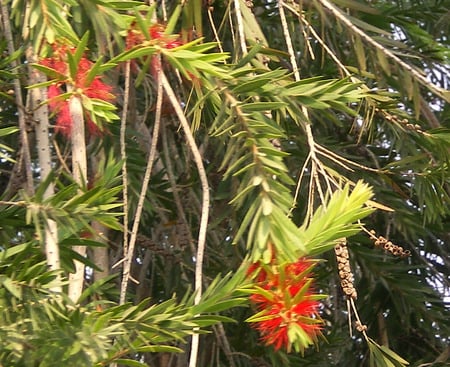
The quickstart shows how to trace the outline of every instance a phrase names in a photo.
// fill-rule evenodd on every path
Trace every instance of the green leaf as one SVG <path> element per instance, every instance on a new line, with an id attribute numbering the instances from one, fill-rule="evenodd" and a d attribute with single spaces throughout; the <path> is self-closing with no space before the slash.
<path id="1" fill-rule="evenodd" d="M 239 106 L 241 108 L 244 113 L 256 112 L 261 111 L 270 111 L 275 109 L 279 109 L 285 107 L 287 104 L 284 102 L 253 102 L 251 103 L 240 103 Z"/>
<path id="2" fill-rule="evenodd" d="M 140 47 L 142 46 L 137 46 L 129 50 L 128 50 L 122 53 L 110 60 L 110 63 L 118 63 L 134 59 L 145 56 L 150 56 L 154 54 L 158 49 L 157 47 L 153 46 L 148 46 Z"/>
<path id="3" fill-rule="evenodd" d="M 256 90 L 265 85 L 271 81 L 271 79 L 267 78 L 257 78 L 253 80 L 252 80 L 239 84 L 235 87 L 232 90 L 233 93 L 239 94 L 243 94 L 247 93 L 252 92 L 254 93 Z"/>
<path id="4" fill-rule="evenodd" d="M 370 353 L 370 365 L 376 367 L 404 367 L 410 364 L 394 352 L 385 346 L 381 346 L 376 343 L 373 339 L 369 338 L 368 337 L 367 341 Z"/>
<path id="5" fill-rule="evenodd" d="M 378 62 L 384 72 L 389 76 L 391 75 L 391 66 L 387 58 L 384 53 L 384 52 L 377 48 L 376 50 L 376 54 Z"/>
<path id="6" fill-rule="evenodd" d="M 22 287 L 10 278 L 3 275 L 0 275 L 0 284 L 8 290 L 11 294 L 11 295 L 20 300 L 22 299 Z"/>
<path id="7" fill-rule="evenodd" d="M 147 367 L 147 364 L 139 362 L 134 360 L 128 359 L 118 358 L 120 359 L 114 359 L 114 362 L 117 363 L 127 366 L 136 367 Z"/>
<path id="8" fill-rule="evenodd" d="M 381 345 L 380 348 L 383 352 L 386 355 L 392 360 L 399 363 L 401 367 L 402 366 L 409 365 L 409 362 L 408 362 L 390 349 L 383 345 Z"/>

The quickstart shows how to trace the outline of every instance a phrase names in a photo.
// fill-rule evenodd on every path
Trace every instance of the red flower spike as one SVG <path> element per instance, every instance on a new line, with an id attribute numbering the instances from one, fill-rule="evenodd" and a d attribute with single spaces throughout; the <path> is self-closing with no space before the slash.
<path id="1" fill-rule="evenodd" d="M 91 135 L 99 137 L 103 135 L 103 132 L 97 124 L 95 124 L 89 116 L 86 116 L 86 121 L 88 130 Z"/>
<path id="2" fill-rule="evenodd" d="M 165 32 L 165 27 L 162 25 L 157 23 L 151 26 L 150 25 L 149 31 L 148 29 L 151 39 L 161 39 L 165 37 L 164 30 Z"/>
<path id="3" fill-rule="evenodd" d="M 53 56 L 40 61 L 40 64 L 53 69 L 59 73 L 67 76 L 66 80 L 60 80 L 48 88 L 49 107 L 50 111 L 56 115 L 56 124 L 55 131 L 64 135 L 70 138 L 72 123 L 68 102 L 61 97 L 63 93 L 62 86 L 67 83 L 72 83 L 72 86 L 76 93 L 81 94 L 89 98 L 98 99 L 109 102 L 114 100 L 115 96 L 111 93 L 112 87 L 102 82 L 100 76 L 96 76 L 89 82 L 87 78 L 93 63 L 84 56 L 80 59 L 74 81 L 70 81 L 68 73 L 67 52 L 74 52 L 75 48 L 70 48 L 64 45 L 55 44 L 53 47 Z M 89 115 L 86 115 L 86 122 L 89 132 L 94 135 L 101 135 L 102 131 L 92 120 Z"/>
<path id="4" fill-rule="evenodd" d="M 61 101 L 61 103 L 56 112 L 57 116 L 55 130 L 56 133 L 60 133 L 67 137 L 70 137 L 72 128 L 72 119 L 70 113 L 69 103 L 66 101 Z"/>
<path id="5" fill-rule="evenodd" d="M 135 29 L 135 23 L 133 23 L 127 34 L 126 41 L 126 49 L 130 49 L 136 46 L 141 44 L 145 41 L 145 37 L 144 36 L 140 30 Z"/>
<path id="6" fill-rule="evenodd" d="M 320 304 L 312 294 L 311 289 L 311 278 L 308 277 L 315 262 L 307 259 L 299 259 L 296 263 L 280 265 L 273 264 L 261 266 L 253 263 L 249 269 L 249 275 L 256 273 L 256 279 L 259 283 L 250 297 L 251 302 L 255 305 L 259 312 L 254 317 L 249 319 L 260 333 L 262 341 L 267 345 L 271 345 L 277 350 L 282 348 L 290 352 L 292 348 L 302 351 L 316 340 L 321 331 L 321 321 L 318 313 Z"/>

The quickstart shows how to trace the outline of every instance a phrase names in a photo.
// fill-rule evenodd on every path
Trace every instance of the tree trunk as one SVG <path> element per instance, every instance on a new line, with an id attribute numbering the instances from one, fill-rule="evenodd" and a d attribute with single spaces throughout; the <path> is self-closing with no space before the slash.
<path id="1" fill-rule="evenodd" d="M 70 113 L 72 121 L 71 133 L 72 153 L 72 169 L 74 181 L 82 187 L 87 178 L 87 160 L 83 111 L 81 101 L 78 96 L 72 96 L 69 101 L 70 109 Z M 73 302 L 77 302 L 83 290 L 85 265 L 79 261 L 75 261 L 75 265 L 76 269 L 75 273 L 71 273 L 69 277 L 69 288 L 68 295 Z M 86 246 L 74 246 L 72 250 L 76 251 L 80 256 L 86 257 Z"/>
<path id="2" fill-rule="evenodd" d="M 49 136 L 49 124 L 48 109 L 47 105 L 39 105 L 43 102 L 47 100 L 47 87 L 41 88 L 34 88 L 30 90 L 30 106 L 33 113 L 33 117 L 36 124 L 35 131 L 40 171 L 40 181 L 44 182 L 48 177 L 51 172 L 52 168 L 51 148 Z M 61 269 L 60 262 L 60 257 L 58 243 L 57 223 L 51 219 L 47 219 L 44 234 L 45 252 L 48 266 L 50 270 L 57 271 Z M 29 67 L 29 79 L 31 85 L 44 82 L 46 81 L 46 77 L 37 70 Z M 48 184 L 43 196 L 44 200 L 50 197 L 54 194 L 54 182 Z M 27 53 L 27 59 L 29 63 L 37 62 L 33 50 L 30 48 Z M 58 285 L 50 290 L 58 293 L 62 292 L 62 288 Z"/>
<path id="3" fill-rule="evenodd" d="M 94 239 L 105 244 L 105 247 L 94 247 L 93 251 L 94 263 L 102 270 L 94 270 L 94 281 L 101 280 L 109 275 L 109 254 L 107 244 L 108 232 L 108 228 L 96 221 L 94 221 L 90 224 L 92 228 L 96 234 Z"/>
<path id="4" fill-rule="evenodd" d="M 92 252 L 93 258 L 93 262 L 102 270 L 94 270 L 94 282 L 104 278 L 108 276 L 110 272 L 109 271 L 110 264 L 109 257 L 108 241 L 109 235 L 109 229 L 97 221 L 92 221 L 91 226 L 95 233 L 94 240 L 105 244 L 105 247 L 94 247 Z M 90 168 L 92 171 L 90 180 L 92 180 L 89 187 L 95 185 L 95 181 L 97 176 L 97 172 L 99 172 L 99 163 L 104 162 L 105 156 L 104 151 L 100 151 L 99 153 L 91 157 L 90 161 Z"/>

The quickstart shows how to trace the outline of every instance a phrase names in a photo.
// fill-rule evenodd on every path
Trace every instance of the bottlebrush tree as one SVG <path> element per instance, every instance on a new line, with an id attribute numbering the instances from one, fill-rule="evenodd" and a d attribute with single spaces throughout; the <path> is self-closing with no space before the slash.
<path id="1" fill-rule="evenodd" d="M 6 366 L 234 366 L 441 366 L 448 360 L 448 320 L 445 316 L 448 289 L 449 193 L 448 38 L 446 34 L 446 7 L 442 2 L 374 3 L 347 1 L 284 2 L 198 1 L 171 2 L 117 1 L 1 0 L 0 65 L 0 183 L 3 189 L 0 199 L 0 364 Z"/>

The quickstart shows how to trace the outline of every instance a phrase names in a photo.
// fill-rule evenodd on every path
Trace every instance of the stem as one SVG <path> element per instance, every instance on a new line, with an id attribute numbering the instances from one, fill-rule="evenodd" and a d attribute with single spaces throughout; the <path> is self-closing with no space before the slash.
<path id="1" fill-rule="evenodd" d="M 183 224 L 187 228 L 189 228 L 189 224 L 186 217 L 185 210 L 181 201 L 180 194 L 179 196 L 176 180 L 172 163 L 173 156 L 170 155 L 168 136 L 167 138 L 168 133 L 167 129 L 162 129 L 162 141 L 164 156 L 166 163 L 165 165 L 167 172 L 168 179 L 171 187 L 174 200 L 178 212 L 177 214 Z M 190 229 L 187 233 L 189 238 L 188 239 L 192 252 L 196 251 L 193 244 L 194 243 Z"/>
<path id="2" fill-rule="evenodd" d="M 149 155 L 143 182 L 138 201 L 129 243 L 127 251 L 124 255 L 123 274 L 120 295 L 120 304 L 124 304 L 126 300 L 126 294 L 131 267 L 140 221 L 150 179 L 153 166 L 155 159 L 161 118 L 162 96 L 163 95 L 162 90 L 161 78 L 159 75 L 158 80 L 157 98 L 155 116 L 155 122 Z"/>
<path id="3" fill-rule="evenodd" d="M 200 224 L 198 239 L 198 243 L 195 268 L 195 294 L 194 303 L 196 306 L 200 302 L 202 293 L 203 263 L 204 252 L 206 241 L 206 235 L 208 223 L 210 198 L 208 182 L 206 172 L 200 152 L 191 131 L 190 127 L 176 96 L 163 71 L 161 73 L 162 85 L 176 113 L 186 137 L 186 142 L 192 153 L 198 171 L 202 189 L 202 204 Z M 192 338 L 190 359 L 189 363 L 189 367 L 195 367 L 197 364 L 197 360 L 199 345 L 199 334 L 194 334 Z"/>
<path id="4" fill-rule="evenodd" d="M 245 36 L 244 25 L 243 18 L 240 6 L 241 6 L 240 1 L 241 0 L 234 0 L 234 4 L 236 16 L 237 23 L 238 27 L 239 39 L 240 42 L 243 55 L 244 56 L 248 53 Z"/>
<path id="5" fill-rule="evenodd" d="M 322 162 L 317 157 L 317 150 L 316 145 L 312 131 L 311 123 L 309 120 L 309 114 L 306 107 L 302 106 L 302 112 L 305 117 L 305 128 L 308 145 L 310 149 L 309 157 L 311 162 L 311 174 L 308 212 L 313 212 L 313 201 L 311 196 L 314 191 L 314 187 L 315 185 L 322 203 L 325 203 L 325 197 L 319 178 L 318 170 L 320 171 L 326 179 L 327 175 L 323 167 Z M 278 4 L 283 32 L 291 62 L 295 79 L 297 81 L 301 81 L 299 69 L 296 59 L 294 50 L 284 9 L 283 1 L 279 0 Z"/>
<path id="6" fill-rule="evenodd" d="M 278 5 L 280 16 L 280 18 L 287 47 L 288 52 L 290 57 L 291 64 L 293 69 L 294 76 L 296 81 L 300 81 L 300 75 L 298 65 L 296 61 L 295 53 L 293 47 L 291 38 L 284 9 L 282 1 L 278 1 Z M 302 108 L 303 112 L 307 110 Z M 307 116 L 307 111 L 305 115 Z"/>
<path id="7" fill-rule="evenodd" d="M 41 105 L 47 98 L 47 88 L 34 88 L 29 91 L 30 97 L 31 110 L 33 110 L 33 116 L 35 123 L 36 144 L 38 151 L 38 156 L 40 171 L 40 181 L 44 182 L 52 171 L 51 147 L 49 136 L 49 122 L 48 109 L 47 105 Z M 60 255 L 58 243 L 58 231 L 57 222 L 47 218 L 45 230 L 45 249 L 46 259 L 49 270 L 53 271 L 57 271 L 61 269 L 60 260 Z M 29 79 L 31 85 L 47 81 L 45 75 L 36 69 L 29 67 Z M 43 194 L 43 198 L 46 199 L 54 195 L 54 185 L 51 181 Z M 27 60 L 29 64 L 36 62 L 36 57 L 31 47 L 27 51 Z M 50 289 L 57 294 L 62 292 L 62 287 L 58 285 Z M 57 274 L 57 280 L 60 280 L 60 274 Z"/>
<path id="8" fill-rule="evenodd" d="M 207 13 L 208 15 L 208 19 L 210 23 L 211 28 L 213 32 L 216 43 L 217 41 L 217 46 L 219 49 L 220 53 L 224 53 L 223 47 L 222 46 L 222 42 L 221 42 L 215 25 L 214 22 L 212 14 L 212 10 L 211 7 L 208 7 Z"/>
<path id="9" fill-rule="evenodd" d="M 352 309 L 354 313 L 356 319 L 359 325 L 363 325 L 360 318 L 353 298 L 349 298 L 349 301 Z M 365 330 L 362 330 L 361 333 L 362 333 L 364 337 L 367 342 L 369 341 L 369 338 Z"/>
<path id="10" fill-rule="evenodd" d="M 71 134 L 72 156 L 72 174 L 75 182 L 81 187 L 86 183 L 87 175 L 87 160 L 85 136 L 85 131 L 83 110 L 80 98 L 74 94 L 69 101 L 70 116 L 72 121 Z M 69 276 L 69 286 L 68 297 L 74 302 L 78 302 L 77 301 L 81 295 L 83 289 L 85 265 L 81 262 L 75 260 L 75 273 L 71 273 Z M 73 246 L 73 250 L 83 257 L 86 257 L 86 246 Z M 68 84 L 68 91 L 71 92 L 70 87 Z"/>
<path id="11" fill-rule="evenodd" d="M 124 258 L 127 257 L 128 249 L 128 224 L 129 220 L 128 211 L 128 174 L 127 170 L 126 137 L 126 129 L 128 109 L 130 92 L 130 59 L 126 63 L 125 79 L 124 102 L 123 106 L 120 130 L 120 146 L 121 158 L 123 163 L 122 168 L 123 196 L 124 215 L 123 232 L 123 248 Z"/>
<path id="12" fill-rule="evenodd" d="M 20 131 L 21 153 L 21 159 L 24 166 L 26 177 L 26 184 L 25 188 L 26 192 L 29 196 L 32 196 L 34 192 L 33 179 L 31 168 L 31 160 L 28 136 L 26 122 L 24 105 L 23 104 L 21 83 L 19 78 L 14 78 L 13 82 L 15 98 L 16 99 L 19 127 Z M 15 51 L 13 40 L 12 32 L 10 27 L 8 7 L 0 0 L 1 16 L 3 23 L 4 35 L 6 39 L 9 55 L 13 55 Z M 20 66 L 17 60 L 12 60 L 11 65 L 15 70 Z M 21 164 L 19 161 L 17 164 Z"/>
<path id="13" fill-rule="evenodd" d="M 312 26 L 303 15 L 297 10 L 290 5 L 283 2 L 281 2 L 282 7 L 284 7 L 289 10 L 297 16 L 300 20 L 306 26 L 313 36 L 322 47 L 329 55 L 332 59 L 344 73 L 347 76 L 351 76 L 351 74 L 342 62 L 338 58 L 335 54 L 326 43 L 325 43 Z"/>

